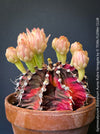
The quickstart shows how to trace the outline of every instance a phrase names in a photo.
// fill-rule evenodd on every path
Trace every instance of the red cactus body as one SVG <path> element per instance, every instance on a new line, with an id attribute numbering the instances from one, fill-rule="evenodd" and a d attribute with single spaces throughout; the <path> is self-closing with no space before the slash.
<path id="1" fill-rule="evenodd" d="M 86 90 L 84 87 L 86 80 L 83 81 L 85 82 L 78 82 L 78 74 L 76 69 L 70 65 L 68 64 L 63 65 L 60 63 L 56 63 L 56 65 L 52 66 L 52 69 L 50 65 L 47 65 L 50 67 L 49 70 L 47 66 L 41 70 L 39 70 L 37 69 L 36 73 L 32 74 L 29 70 L 26 74 L 19 78 L 20 79 L 17 86 L 17 94 L 18 103 L 17 105 L 21 107 L 24 107 L 36 110 L 74 110 L 83 106 L 86 101 Z M 24 90 L 21 94 L 21 92 L 22 88 Z M 19 92 L 20 92 L 19 95 L 18 92 Z M 21 95 L 21 99 L 20 97 Z"/>

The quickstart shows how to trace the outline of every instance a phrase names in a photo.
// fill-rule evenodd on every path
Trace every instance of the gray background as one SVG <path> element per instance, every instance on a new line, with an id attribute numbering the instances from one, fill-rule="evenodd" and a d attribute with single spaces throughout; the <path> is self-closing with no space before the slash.
<path id="1" fill-rule="evenodd" d="M 14 92 L 14 86 L 11 82 L 10 79 L 15 80 L 15 79 L 20 73 L 16 68 L 15 66 L 7 62 L 6 58 L 5 57 L 5 51 L 7 47 L 12 46 L 16 47 L 17 37 L 20 32 L 25 32 L 25 28 L 27 27 L 31 30 L 34 27 L 44 28 L 46 35 L 47 35 L 51 34 L 46 51 L 44 54 L 45 58 L 45 62 L 47 63 L 46 59 L 49 57 L 52 58 L 53 62 L 56 62 L 56 56 L 54 51 L 51 47 L 51 42 L 54 37 L 59 37 L 60 35 L 64 35 L 68 37 L 69 40 L 72 44 L 74 41 L 78 41 L 83 44 L 83 48 L 88 51 L 90 59 L 86 72 L 88 78 L 90 90 L 92 95 L 96 96 L 96 82 L 95 78 L 96 72 L 96 59 L 95 44 L 96 37 L 95 33 L 96 29 L 96 17 L 100 17 L 100 0 L 47 0 L 0 0 L 0 86 L 1 84 L 0 93 L 0 134 L 12 134 L 11 124 L 7 121 L 5 116 L 4 101 L 5 96 L 6 96 L 11 93 Z M 96 127 L 95 120 L 90 126 L 88 134 L 96 134 Z M 69 52 L 67 60 L 68 61 L 70 62 L 70 60 L 71 56 Z"/>

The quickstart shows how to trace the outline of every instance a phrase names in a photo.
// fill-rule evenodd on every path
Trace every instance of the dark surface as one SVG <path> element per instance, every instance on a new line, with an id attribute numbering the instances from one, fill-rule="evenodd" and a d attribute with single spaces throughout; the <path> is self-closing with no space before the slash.
<path id="1" fill-rule="evenodd" d="M 4 97 L 13 92 L 14 92 L 14 86 L 11 82 L 10 79 L 14 80 L 20 73 L 16 68 L 15 66 L 7 62 L 6 58 L 5 57 L 5 51 L 7 47 L 12 46 L 16 47 L 17 37 L 20 32 L 25 32 L 25 28 L 27 27 L 31 30 L 34 27 L 44 28 L 46 35 L 52 34 L 48 43 L 48 49 L 47 47 L 45 54 L 44 52 L 45 60 L 46 64 L 47 63 L 46 59 L 49 57 L 52 58 L 53 62 L 56 62 L 56 56 L 54 51 L 51 47 L 51 42 L 54 37 L 59 37 L 60 35 L 64 35 L 68 37 L 69 40 L 72 44 L 74 41 L 78 41 L 83 44 L 83 48 L 88 51 L 90 59 L 86 72 L 88 78 L 90 90 L 92 95 L 96 96 L 96 51 L 95 47 L 96 43 L 96 37 L 95 33 L 96 29 L 96 17 L 100 17 L 100 1 L 98 0 L 74 0 L 76 1 L 68 0 L 0 0 L 0 83 L 1 87 L 0 92 L 0 134 L 13 134 L 12 129 L 10 123 L 6 120 L 4 106 Z M 90 126 L 88 134 L 96 134 L 96 127 L 95 120 Z M 71 56 L 69 53 L 68 56 L 67 61 L 71 62 L 70 61 Z"/>

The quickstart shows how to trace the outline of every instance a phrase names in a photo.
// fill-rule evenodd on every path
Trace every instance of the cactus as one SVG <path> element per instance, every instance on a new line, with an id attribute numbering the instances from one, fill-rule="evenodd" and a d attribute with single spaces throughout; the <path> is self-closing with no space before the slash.
<path id="1" fill-rule="evenodd" d="M 85 105 L 86 105 L 88 93 L 88 86 L 87 79 L 85 75 L 85 67 L 86 67 L 89 60 L 88 56 L 87 51 L 83 51 L 82 47 L 83 46 L 78 43 L 76 41 L 74 45 L 72 45 L 70 50 L 72 54 L 72 60 L 73 66 L 69 64 L 66 63 L 66 54 L 68 53 L 70 44 L 66 36 L 60 36 L 60 38 L 54 38 L 52 42 L 52 46 L 56 52 L 57 58 L 58 58 L 58 62 L 54 64 L 53 64 L 51 59 L 49 57 L 48 60 L 48 65 L 44 64 L 43 63 L 43 53 L 45 49 L 47 46 L 47 42 L 49 38 L 49 36 L 46 38 L 45 34 L 43 29 L 40 30 L 39 28 L 35 28 L 30 32 L 27 28 L 27 33 L 25 33 L 19 34 L 17 41 L 16 56 L 14 52 L 13 58 L 9 58 L 9 57 L 6 52 L 6 56 L 9 62 L 15 63 L 15 61 L 19 61 L 21 60 L 25 62 L 28 68 L 27 72 L 26 73 L 21 75 L 18 79 L 15 80 L 16 86 L 15 88 L 17 103 L 16 105 L 19 107 L 31 109 L 36 110 L 46 110 L 51 111 L 60 110 L 75 110 Z M 79 47 L 75 47 L 77 46 L 75 44 L 79 44 Z"/>
<path id="2" fill-rule="evenodd" d="M 36 70 L 35 74 L 33 74 L 29 71 L 24 75 L 20 77 L 18 81 L 16 83 L 16 87 L 18 103 L 17 106 L 28 108 L 36 110 L 71 110 L 76 109 L 84 105 L 84 104 L 86 100 L 86 92 L 87 86 L 85 82 L 79 82 L 77 81 L 78 73 L 76 69 L 68 64 L 63 65 L 60 63 L 56 63 L 56 65 L 52 65 L 52 69 L 51 70 L 51 65 L 50 63 L 47 67 L 46 65 L 42 70 Z"/>

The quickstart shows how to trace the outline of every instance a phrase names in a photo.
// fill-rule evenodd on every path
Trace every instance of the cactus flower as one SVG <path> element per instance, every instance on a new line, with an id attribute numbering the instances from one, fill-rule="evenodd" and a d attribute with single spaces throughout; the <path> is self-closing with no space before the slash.
<path id="1" fill-rule="evenodd" d="M 58 61 L 62 62 L 62 64 L 65 64 L 66 62 L 66 54 L 68 53 L 69 49 L 70 43 L 67 38 L 68 37 L 62 36 L 58 37 L 60 38 L 54 38 L 52 42 L 52 46 L 53 48 L 56 52 L 57 57 Z"/>
<path id="2" fill-rule="evenodd" d="M 82 44 L 78 42 L 75 42 L 71 44 L 71 46 L 70 51 L 72 55 L 73 55 L 75 51 L 83 50 L 82 45 Z"/>
<path id="3" fill-rule="evenodd" d="M 85 74 L 85 69 L 88 63 L 89 59 L 87 51 L 81 51 L 83 50 L 74 52 L 72 59 L 73 65 L 78 71 L 79 78 L 78 79 L 80 82 L 82 80 Z"/>
<path id="4" fill-rule="evenodd" d="M 82 44 L 78 42 L 75 42 L 71 44 L 70 53 L 71 51 L 72 57 L 75 51 L 83 50 L 82 45 Z M 72 60 L 71 61 L 70 65 L 73 65 Z"/>
<path id="5" fill-rule="evenodd" d="M 21 33 L 18 35 L 17 42 L 18 45 L 23 44 L 28 45 L 29 43 L 28 39 L 27 34 L 23 32 L 24 33 Z"/>
<path id="6" fill-rule="evenodd" d="M 38 67 L 39 68 L 41 69 L 44 62 L 44 60 L 43 53 L 47 46 L 47 44 L 50 34 L 47 38 L 46 36 L 43 29 L 40 30 L 38 27 L 37 29 L 35 28 L 30 32 L 28 28 L 26 29 L 29 42 L 29 45 L 30 47 L 33 51 L 35 55 L 34 56 L 36 64 Z"/>
<path id="7" fill-rule="evenodd" d="M 23 73 L 26 73 L 26 71 L 23 65 L 17 56 L 17 52 L 15 48 L 14 47 L 10 47 L 6 49 L 6 53 L 5 54 L 8 61 L 15 64 L 18 69 Z"/>
<path id="8" fill-rule="evenodd" d="M 16 49 L 17 49 L 17 55 L 19 59 L 26 63 L 27 66 L 30 71 L 34 73 L 35 72 L 34 68 L 35 66 L 35 62 L 33 58 L 34 54 L 32 50 L 30 49 L 29 45 L 21 44 L 19 45 L 18 45 Z"/>

